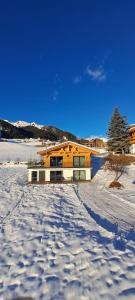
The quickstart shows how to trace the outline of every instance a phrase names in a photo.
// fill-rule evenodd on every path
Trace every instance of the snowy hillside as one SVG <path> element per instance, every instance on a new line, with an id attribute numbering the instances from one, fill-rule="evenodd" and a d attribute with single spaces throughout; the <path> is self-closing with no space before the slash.
<path id="1" fill-rule="evenodd" d="M 115 189 L 108 189 L 109 183 L 115 178 L 109 171 L 99 170 L 96 175 L 93 179 L 91 184 L 84 184 L 78 185 L 78 192 L 85 203 L 85 207 L 89 212 L 92 217 L 103 227 L 108 229 L 112 232 L 122 231 L 129 233 L 132 229 L 134 232 L 134 241 L 135 239 L 135 165 L 130 165 L 132 166 L 127 167 L 127 173 L 120 178 L 120 181 L 125 187 L 119 190 Z"/>
<path id="2" fill-rule="evenodd" d="M 30 144 L 27 144 L 15 141 L 16 140 L 12 140 L 14 141 L 0 142 L 0 162 L 13 161 L 26 161 L 39 158 L 39 155 L 37 155 L 38 148 L 32 144 L 36 144 L 36 142 L 32 142 L 32 140 Z M 40 149 L 42 149 L 41 147 Z"/>
<path id="3" fill-rule="evenodd" d="M 0 171 L 0 250 L 1 254 L 0 261 L 0 299 L 10 300 L 17 297 L 32 297 L 33 299 L 60 300 L 99 300 L 97 299 L 112 300 L 123 299 L 133 300 L 135 293 L 135 221 L 135 193 L 134 182 L 135 166 L 129 167 L 129 172 L 126 178 L 122 179 L 126 185 L 124 190 L 116 191 L 118 190 L 111 191 L 107 188 L 108 174 L 101 170 L 93 179 L 92 183 L 80 184 L 76 185 L 72 184 L 27 185 L 27 169 L 23 167 L 11 167 L 1 166 Z"/>

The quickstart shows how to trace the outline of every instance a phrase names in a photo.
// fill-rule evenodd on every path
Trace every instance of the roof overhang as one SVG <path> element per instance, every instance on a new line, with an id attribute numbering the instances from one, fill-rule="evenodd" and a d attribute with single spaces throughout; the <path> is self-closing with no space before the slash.
<path id="1" fill-rule="evenodd" d="M 85 146 L 81 144 L 71 141 L 65 141 L 67 142 L 60 143 L 56 145 L 48 147 L 46 147 L 46 148 L 42 150 L 37 152 L 37 154 L 41 155 L 42 156 L 43 156 L 48 153 L 54 150 L 60 149 L 60 148 L 68 146 L 70 144 L 75 145 L 82 148 L 86 149 L 92 154 L 99 154 L 99 152 L 98 152 L 95 150 L 94 150 L 87 146 Z"/>

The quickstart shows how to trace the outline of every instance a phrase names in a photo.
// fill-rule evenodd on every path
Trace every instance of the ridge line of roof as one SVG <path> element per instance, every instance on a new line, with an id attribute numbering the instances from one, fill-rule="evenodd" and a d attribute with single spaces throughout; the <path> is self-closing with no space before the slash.
<path id="1" fill-rule="evenodd" d="M 85 148 L 89 150 L 93 150 L 92 151 L 96 152 L 98 151 L 94 150 L 87 146 L 77 143 L 73 141 L 68 140 L 68 141 L 60 143 L 57 145 L 51 146 L 46 148 L 42 150 L 37 152 L 39 154 L 44 152 L 48 150 L 50 150 L 56 148 L 65 144 L 72 143 L 77 145 L 78 146 L 83 146 L 81 147 Z"/>

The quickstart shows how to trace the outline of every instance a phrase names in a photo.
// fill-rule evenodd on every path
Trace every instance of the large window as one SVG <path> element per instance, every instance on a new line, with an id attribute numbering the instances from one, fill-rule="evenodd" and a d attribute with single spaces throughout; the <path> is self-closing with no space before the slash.
<path id="1" fill-rule="evenodd" d="M 63 172 L 61 171 L 50 171 L 50 181 L 62 181 L 63 177 Z"/>
<path id="2" fill-rule="evenodd" d="M 73 159 L 73 166 L 76 167 L 85 167 L 85 156 L 74 156 Z"/>
<path id="3" fill-rule="evenodd" d="M 86 180 L 86 171 L 84 170 L 74 170 L 73 173 L 73 180 L 77 181 L 81 180 L 83 180 L 81 181 Z"/>
<path id="4" fill-rule="evenodd" d="M 63 157 L 61 156 L 51 156 L 50 159 L 50 167 L 62 167 L 63 165 Z"/>

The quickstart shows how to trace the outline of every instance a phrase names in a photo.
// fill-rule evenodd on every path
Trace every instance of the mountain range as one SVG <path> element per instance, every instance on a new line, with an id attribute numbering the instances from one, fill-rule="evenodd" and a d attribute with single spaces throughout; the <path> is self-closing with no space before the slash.
<path id="1" fill-rule="evenodd" d="M 11 139 L 15 139 L 34 138 L 39 138 L 47 140 L 55 141 L 63 139 L 73 140 L 73 141 L 77 140 L 77 137 L 73 134 L 69 132 L 65 131 L 62 130 L 53 126 L 40 125 L 34 122 L 30 123 L 23 121 L 11 122 L 7 120 L 2 120 L 1 118 L 0 123 L 1 128 L 2 126 L 2 137 L 4 138 Z"/>
<path id="2" fill-rule="evenodd" d="M 25 127 L 30 126 L 36 127 L 40 129 L 43 127 L 44 127 L 44 125 L 40 125 L 34 122 L 29 123 L 31 122 L 21 121 L 11 122 L 7 120 L 3 120 L 17 127 L 21 128 Z"/>

